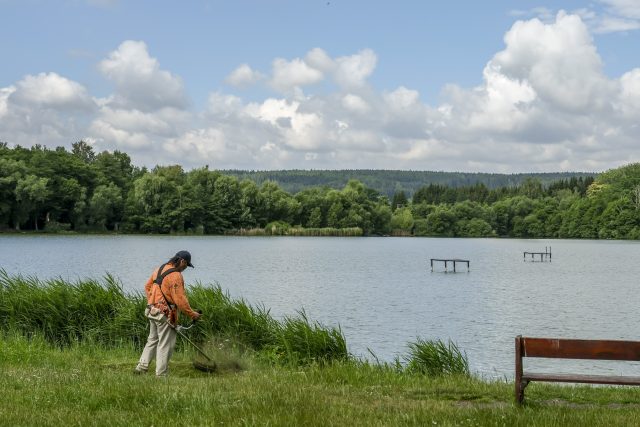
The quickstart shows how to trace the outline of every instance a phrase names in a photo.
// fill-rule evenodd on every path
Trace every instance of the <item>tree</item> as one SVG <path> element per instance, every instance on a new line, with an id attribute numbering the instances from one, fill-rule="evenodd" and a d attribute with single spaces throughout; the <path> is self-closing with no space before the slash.
<path id="1" fill-rule="evenodd" d="M 74 229 L 78 231 L 83 230 L 86 225 L 88 213 L 87 189 L 81 186 L 80 195 L 75 202 L 73 208 L 69 214 L 71 223 Z"/>
<path id="2" fill-rule="evenodd" d="M 312 209 L 312 210 L 307 223 L 307 227 L 314 228 L 318 228 L 322 227 L 323 220 L 322 215 L 322 211 L 320 207 L 316 207 Z"/>
<path id="3" fill-rule="evenodd" d="M 636 209 L 634 205 L 628 197 L 622 197 L 609 203 L 600 216 L 600 227 L 598 231 L 598 238 L 619 239 L 627 239 L 633 228 L 640 225 L 640 214 Z"/>
<path id="4" fill-rule="evenodd" d="M 388 235 L 391 231 L 391 223 L 392 213 L 386 196 L 382 196 L 378 201 L 375 206 L 372 212 L 372 232 L 379 235 Z"/>
<path id="5" fill-rule="evenodd" d="M 129 196 L 127 203 L 127 215 L 128 221 L 141 231 L 145 232 L 160 233 L 166 233 L 174 229 L 172 222 L 174 209 L 179 206 L 179 199 L 176 184 L 160 174 L 154 171 L 153 173 L 147 173 L 141 177 L 134 181 L 133 188 Z"/>
<path id="6" fill-rule="evenodd" d="M 38 230 L 38 221 L 39 207 L 46 199 L 49 193 L 47 188 L 48 178 L 40 178 L 34 175 L 29 175 L 18 180 L 15 190 L 15 195 L 17 203 L 15 226 L 18 231 L 20 228 L 20 223 L 32 216 L 35 230 Z"/>
<path id="7" fill-rule="evenodd" d="M 132 165 L 129 155 L 116 150 L 112 153 L 104 151 L 95 156 L 95 160 L 93 161 L 93 165 L 98 177 L 98 184 L 105 185 L 113 183 L 120 188 L 124 196 L 127 191 L 131 188 L 133 179 L 138 170 Z"/>
<path id="8" fill-rule="evenodd" d="M 391 218 L 391 226 L 392 230 L 401 230 L 409 233 L 412 229 L 414 224 L 414 219 L 412 215 L 411 211 L 409 207 L 404 207 L 396 209 Z"/>
<path id="9" fill-rule="evenodd" d="M 399 191 L 394 194 L 391 206 L 392 211 L 396 212 L 395 211 L 396 209 L 408 206 L 408 201 L 404 191 Z"/>
<path id="10" fill-rule="evenodd" d="M 632 190 L 632 198 L 635 210 L 640 210 L 640 185 L 636 185 Z"/>
<path id="11" fill-rule="evenodd" d="M 240 227 L 254 227 L 265 226 L 267 217 L 265 202 L 262 195 L 258 187 L 252 180 L 245 179 L 240 182 L 241 194 L 241 204 Z"/>
<path id="12" fill-rule="evenodd" d="M 462 220 L 457 223 L 457 228 L 456 235 L 463 237 L 483 237 L 494 236 L 495 234 L 489 223 L 484 220 L 480 218 L 473 218 L 469 220 Z"/>
<path id="13" fill-rule="evenodd" d="M 439 205 L 432 213 L 427 216 L 427 232 L 431 235 L 452 237 L 455 233 L 455 226 L 457 218 L 446 205 Z"/>
<path id="14" fill-rule="evenodd" d="M 301 207 L 300 203 L 289 194 L 283 190 L 274 181 L 267 181 L 260 187 L 260 195 L 264 201 L 266 218 L 266 222 L 270 222 L 279 220 L 291 224 L 298 215 Z"/>
<path id="15" fill-rule="evenodd" d="M 8 226 L 11 219 L 11 213 L 16 207 L 16 187 L 19 180 L 26 174 L 27 170 L 26 166 L 24 162 L 6 158 L 0 158 L 0 226 Z"/>
<path id="16" fill-rule="evenodd" d="M 531 199 L 541 198 L 544 192 L 543 190 L 542 183 L 538 179 L 532 178 L 528 178 L 520 185 L 520 194 L 521 194 Z"/>
<path id="17" fill-rule="evenodd" d="M 218 221 L 214 218 L 217 214 L 213 199 L 216 181 L 222 176 L 218 171 L 211 171 L 206 167 L 202 168 L 194 169 L 187 173 L 181 188 L 181 210 L 184 216 L 185 229 L 201 232 L 213 232 L 206 229 L 215 225 Z"/>
<path id="18" fill-rule="evenodd" d="M 436 206 L 431 204 L 425 201 L 418 203 L 412 203 L 411 207 L 413 218 L 420 218 L 424 219 L 432 212 L 433 212 Z"/>
<path id="19" fill-rule="evenodd" d="M 325 224 L 324 218 L 326 217 L 330 204 L 327 197 L 329 190 L 327 187 L 322 188 L 318 187 L 314 187 L 300 191 L 294 197 L 300 204 L 299 214 L 296 222 L 300 224 L 306 224 L 310 227 L 319 227 Z M 313 226 L 309 225 L 310 223 L 317 224 L 319 219 L 321 225 Z M 312 214 L 314 217 L 313 221 L 311 218 Z"/>
<path id="20" fill-rule="evenodd" d="M 342 204 L 338 199 L 331 204 L 327 216 L 327 226 L 335 228 L 340 228 L 344 209 Z"/>
<path id="21" fill-rule="evenodd" d="M 78 141 L 72 144 L 72 154 L 80 159 L 86 163 L 92 163 L 95 159 L 95 154 L 92 147 L 88 143 L 83 140 Z"/>
<path id="22" fill-rule="evenodd" d="M 107 229 L 108 224 L 117 230 L 117 224 L 122 203 L 122 196 L 121 191 L 114 183 L 107 185 L 101 185 L 96 188 L 92 197 L 89 203 L 90 218 L 92 223 L 101 229 Z"/>
<path id="23" fill-rule="evenodd" d="M 214 192 L 212 195 L 210 209 L 207 213 L 207 224 L 205 225 L 208 232 L 222 233 L 226 230 L 238 228 L 240 216 L 242 212 L 241 195 L 241 190 L 237 178 L 230 176 L 222 175 L 215 181 L 214 188 Z"/>

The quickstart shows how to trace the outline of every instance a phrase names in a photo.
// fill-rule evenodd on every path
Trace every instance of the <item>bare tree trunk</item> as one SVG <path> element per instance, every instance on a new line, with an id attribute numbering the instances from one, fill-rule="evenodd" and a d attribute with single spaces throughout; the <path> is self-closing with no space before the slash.
<path id="1" fill-rule="evenodd" d="M 636 210 L 640 209 L 640 185 L 637 185 L 632 191 L 632 198 L 635 205 Z"/>

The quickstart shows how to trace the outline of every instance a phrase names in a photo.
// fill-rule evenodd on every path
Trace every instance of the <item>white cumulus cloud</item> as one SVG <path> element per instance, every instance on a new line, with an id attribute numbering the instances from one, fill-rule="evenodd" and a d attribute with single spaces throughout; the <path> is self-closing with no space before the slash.
<path id="1" fill-rule="evenodd" d="M 186 108 L 188 101 L 181 78 L 161 69 L 158 60 L 149 55 L 146 44 L 141 41 L 126 40 L 115 51 L 111 52 L 107 58 L 100 62 L 99 69 L 104 76 L 115 83 L 116 91 L 112 103 L 125 108 L 133 108 L 148 111 L 165 107 Z"/>
<path id="2" fill-rule="evenodd" d="M 304 60 L 297 58 L 290 61 L 280 58 L 273 60 L 272 69 L 272 78 L 270 82 L 271 86 L 275 89 L 282 92 L 288 92 L 294 89 L 320 82 L 324 77 L 323 72 L 308 65 Z"/>
<path id="3" fill-rule="evenodd" d="M 120 149 L 129 152 L 135 161 L 146 165 L 179 163 L 188 168 L 209 165 L 220 168 L 261 169 L 304 168 L 377 168 L 511 172 L 576 170 L 602 170 L 640 159 L 637 149 L 640 114 L 640 68 L 627 70 L 620 78 L 607 77 L 593 39 L 593 20 L 602 18 L 586 9 L 578 13 L 561 12 L 549 17 L 517 20 L 504 35 L 504 46 L 487 60 L 477 87 L 463 87 L 452 82 L 443 88 L 441 102 L 432 106 L 424 102 L 418 89 L 402 85 L 380 91 L 368 83 L 379 61 L 375 52 L 369 48 L 335 58 L 318 46 L 299 58 L 275 58 L 269 70 L 259 71 L 244 63 L 226 77 L 229 92 L 212 91 L 205 106 L 198 112 L 191 106 L 181 78 L 162 68 L 143 42 L 125 41 L 97 65 L 104 77 L 115 85 L 112 93 L 99 99 L 91 96 L 83 85 L 52 72 L 28 76 L 0 89 L 0 139 L 21 144 L 71 142 L 86 137 L 99 149 Z M 247 102 L 236 93 L 234 88 L 256 83 L 264 84 L 263 89 L 275 89 L 268 95 L 255 95 Z M 637 19 L 627 3 L 610 1 L 608 13 L 626 19 Z"/>
<path id="4" fill-rule="evenodd" d="M 362 98 L 360 96 L 348 93 L 342 99 L 342 105 L 348 110 L 356 113 L 363 114 L 368 112 L 372 109 L 367 102 Z"/>
<path id="5" fill-rule="evenodd" d="M 370 49 L 365 49 L 355 55 L 340 57 L 335 60 L 336 64 L 335 77 L 336 82 L 342 86 L 348 88 L 357 88 L 363 86 L 368 78 L 373 72 L 377 64 L 377 55 Z"/>
<path id="6" fill-rule="evenodd" d="M 70 80 L 55 73 L 41 73 L 37 75 L 28 75 L 23 79 L 17 83 L 14 93 L 11 95 L 12 101 L 24 106 L 37 106 L 46 108 L 63 109 L 90 109 L 95 105 L 84 86 L 76 82 Z"/>
<path id="7" fill-rule="evenodd" d="M 244 87 L 252 85 L 263 79 L 264 75 L 258 72 L 253 70 L 250 66 L 246 64 L 242 64 L 231 73 L 229 74 L 225 80 L 225 82 L 233 86 L 240 87 Z"/>

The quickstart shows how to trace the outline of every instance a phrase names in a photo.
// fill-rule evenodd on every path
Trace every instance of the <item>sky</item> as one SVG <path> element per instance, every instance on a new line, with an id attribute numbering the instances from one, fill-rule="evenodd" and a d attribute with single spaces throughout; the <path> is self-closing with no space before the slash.
<path id="1" fill-rule="evenodd" d="M 389 169 L 508 173 L 577 171 L 598 172 L 640 161 L 640 0 L 553 1 L 549 0 L 423 1 L 317 0 L 0 0 L 0 142 L 27 147 L 38 144 L 53 148 L 84 140 L 97 152 L 118 150 L 128 153 L 137 166 L 181 164 L 186 170 L 207 165 L 212 169 Z"/>

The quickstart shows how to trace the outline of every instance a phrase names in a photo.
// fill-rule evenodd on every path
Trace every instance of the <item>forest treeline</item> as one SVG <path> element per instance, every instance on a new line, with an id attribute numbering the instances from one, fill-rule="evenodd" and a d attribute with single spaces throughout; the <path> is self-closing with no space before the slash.
<path id="1" fill-rule="evenodd" d="M 267 181 L 275 181 L 285 191 L 294 194 L 306 188 L 314 186 L 325 186 L 336 189 L 342 189 L 349 181 L 354 179 L 390 198 L 401 190 L 407 197 L 411 197 L 414 193 L 425 185 L 434 184 L 450 187 L 459 187 L 472 186 L 478 183 L 483 183 L 489 189 L 518 186 L 528 179 L 537 179 L 543 186 L 547 186 L 556 181 L 582 177 L 596 176 L 592 173 L 578 172 L 544 173 L 529 173 L 507 174 L 432 171 L 392 170 L 372 170 L 358 169 L 356 170 L 278 170 L 262 171 L 222 170 L 224 174 L 235 176 L 239 179 L 250 179 L 260 185 Z"/>
<path id="2" fill-rule="evenodd" d="M 0 144 L 0 229 L 90 232 L 95 231 L 113 231 L 133 233 L 346 235 L 398 235 L 470 237 L 497 236 L 550 238 L 597 238 L 640 239 L 640 164 L 632 164 L 602 173 L 595 177 L 574 176 L 546 183 L 531 176 L 519 184 L 492 188 L 481 182 L 452 186 L 434 183 L 420 187 L 410 197 L 403 191 L 396 191 L 391 198 L 352 178 L 340 189 L 323 186 L 306 187 L 294 194 L 286 191 L 274 181 L 259 183 L 205 167 L 186 171 L 180 166 L 157 166 L 151 170 L 135 167 L 127 154 L 119 151 L 95 153 L 90 145 L 82 141 L 73 144 L 71 152 L 63 148 L 49 149 L 39 145 L 29 148 Z"/>

